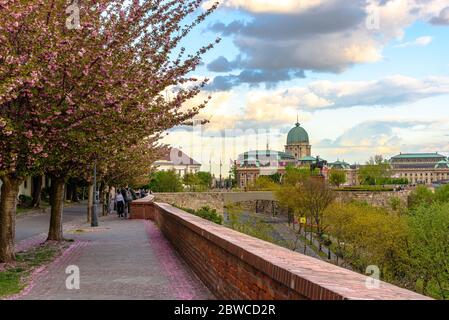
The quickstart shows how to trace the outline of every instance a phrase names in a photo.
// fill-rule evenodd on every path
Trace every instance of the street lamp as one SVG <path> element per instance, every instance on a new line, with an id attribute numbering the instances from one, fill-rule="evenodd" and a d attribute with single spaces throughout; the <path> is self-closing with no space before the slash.
<path id="1" fill-rule="evenodd" d="M 92 213 L 91 222 L 91 227 L 98 227 L 98 223 L 97 206 L 97 176 L 96 178 L 97 172 L 96 166 L 96 162 L 95 160 L 93 175 L 93 181 L 94 189 Z"/>

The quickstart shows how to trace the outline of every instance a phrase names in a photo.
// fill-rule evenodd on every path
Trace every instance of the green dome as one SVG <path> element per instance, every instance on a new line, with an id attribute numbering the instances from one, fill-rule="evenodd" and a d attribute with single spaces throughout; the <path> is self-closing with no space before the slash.
<path id="1" fill-rule="evenodd" d="M 443 160 L 439 162 L 435 165 L 435 169 L 444 169 L 449 168 L 449 161 L 447 160 Z"/>
<path id="2" fill-rule="evenodd" d="M 293 144 L 304 143 L 309 143 L 309 138 L 308 134 L 305 130 L 305 129 L 301 127 L 299 123 L 297 123 L 295 127 L 289 131 L 287 139 L 287 145 Z"/>

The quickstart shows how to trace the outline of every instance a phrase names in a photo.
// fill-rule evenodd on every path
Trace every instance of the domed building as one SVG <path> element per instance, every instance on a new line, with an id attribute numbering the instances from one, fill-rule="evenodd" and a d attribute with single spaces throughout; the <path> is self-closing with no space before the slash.
<path id="1" fill-rule="evenodd" d="M 259 176 L 264 176 L 276 173 L 283 175 L 287 166 L 294 166 L 309 165 L 318 159 L 311 156 L 311 146 L 309 142 L 309 136 L 306 130 L 302 127 L 298 121 L 294 127 L 289 132 L 287 136 L 287 142 L 285 146 L 285 152 L 280 151 L 270 150 L 268 144 L 266 150 L 249 151 L 241 154 L 236 162 L 237 170 L 237 179 L 239 187 L 243 188 L 255 182 Z"/>
<path id="2" fill-rule="evenodd" d="M 285 147 L 285 151 L 295 157 L 295 159 L 299 161 L 305 158 L 311 157 L 311 146 L 309 140 L 309 136 L 306 130 L 302 127 L 298 121 L 295 126 L 295 127 L 290 130 L 287 136 L 287 143 Z"/>

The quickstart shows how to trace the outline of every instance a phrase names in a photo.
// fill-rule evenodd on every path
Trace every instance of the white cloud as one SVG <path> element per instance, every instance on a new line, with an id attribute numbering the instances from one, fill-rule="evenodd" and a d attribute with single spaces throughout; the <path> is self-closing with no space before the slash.
<path id="1" fill-rule="evenodd" d="M 294 87 L 287 90 L 279 90 L 272 92 L 267 92 L 251 93 L 252 98 L 250 102 L 249 106 L 253 105 L 257 106 L 261 109 L 277 107 L 281 108 L 286 106 L 298 109 L 312 110 L 345 108 L 357 106 L 391 106 L 418 101 L 427 98 L 444 94 L 449 94 L 449 77 L 430 77 L 423 79 L 417 79 L 399 75 L 395 75 L 378 80 L 368 81 L 343 81 L 339 82 L 325 81 L 318 81 L 312 82 L 306 87 Z"/>
<path id="2" fill-rule="evenodd" d="M 220 2 L 220 6 L 227 7 L 244 9 L 256 13 L 272 12 L 283 13 L 298 12 L 306 10 L 317 6 L 328 0 L 309 0 L 303 1 L 299 0 L 276 0 L 278 1 L 270 0 L 224 0 Z M 205 2 L 204 6 L 207 8 L 214 4 L 217 0 L 212 0 Z"/>
<path id="3" fill-rule="evenodd" d="M 422 36 L 424 37 L 419 37 L 417 38 L 413 41 L 405 42 L 398 45 L 396 47 L 400 48 L 415 47 L 423 47 L 428 45 L 432 43 L 433 39 L 433 37 L 429 36 Z"/>

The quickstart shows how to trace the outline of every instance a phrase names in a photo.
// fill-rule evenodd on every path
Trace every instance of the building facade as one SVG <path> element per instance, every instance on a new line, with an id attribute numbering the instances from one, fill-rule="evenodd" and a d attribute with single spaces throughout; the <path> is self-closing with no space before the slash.
<path id="1" fill-rule="evenodd" d="M 311 156 L 311 146 L 309 140 L 309 136 L 306 130 L 298 122 L 289 132 L 287 136 L 287 142 L 285 146 L 285 151 L 280 151 L 268 150 L 249 151 L 240 155 L 236 163 L 237 167 L 237 183 L 240 188 L 244 188 L 254 183 L 259 176 L 268 176 L 277 173 L 284 175 L 287 166 L 295 166 L 308 165 L 317 159 Z"/>
<path id="2" fill-rule="evenodd" d="M 427 184 L 427 185 L 439 183 L 445 183 L 449 182 L 449 161 L 446 156 L 436 153 L 402 153 L 393 157 L 392 157 L 390 161 L 393 172 L 393 176 L 397 178 L 404 178 L 408 180 L 410 184 Z"/>
<path id="3" fill-rule="evenodd" d="M 174 170 L 180 177 L 184 177 L 187 174 L 194 174 L 199 172 L 202 164 L 198 162 L 186 154 L 182 150 L 175 148 L 170 148 L 165 157 L 155 162 L 154 165 L 157 171 L 169 171 Z"/>
<path id="4" fill-rule="evenodd" d="M 237 183 L 240 188 L 244 188 L 249 185 L 253 184 L 260 176 L 269 176 L 277 173 L 284 174 L 285 172 L 285 168 L 290 165 L 296 165 L 297 162 L 294 156 L 288 153 L 270 150 L 259 150 L 255 151 L 249 151 L 240 155 L 236 163 L 237 167 Z"/>
<path id="5" fill-rule="evenodd" d="M 329 174 L 330 170 L 340 170 L 344 171 L 346 175 L 346 183 L 342 184 L 345 186 L 354 186 L 359 184 L 359 180 L 358 173 L 359 166 L 355 165 L 351 165 L 348 163 L 344 161 L 337 160 L 336 162 L 330 163 L 328 164 L 328 168 L 329 170 L 325 171 Z"/>
<path id="6" fill-rule="evenodd" d="M 306 130 L 297 122 L 294 127 L 288 133 L 284 152 L 268 150 L 256 151 L 250 151 L 240 155 L 237 164 L 237 182 L 239 187 L 243 188 L 254 183 L 259 176 L 270 175 L 276 173 L 285 174 L 285 167 L 291 165 L 298 167 L 308 167 L 318 161 L 326 161 L 318 157 L 312 156 L 312 147 L 309 141 L 309 136 Z M 393 178 L 406 178 L 410 184 L 424 184 L 428 185 L 449 183 L 449 160 L 446 156 L 436 153 L 402 153 L 393 157 L 389 161 Z M 327 180 L 332 169 L 345 171 L 347 182 L 343 185 L 350 186 L 359 185 L 359 170 L 361 166 L 338 160 L 327 164 L 321 172 Z"/>

